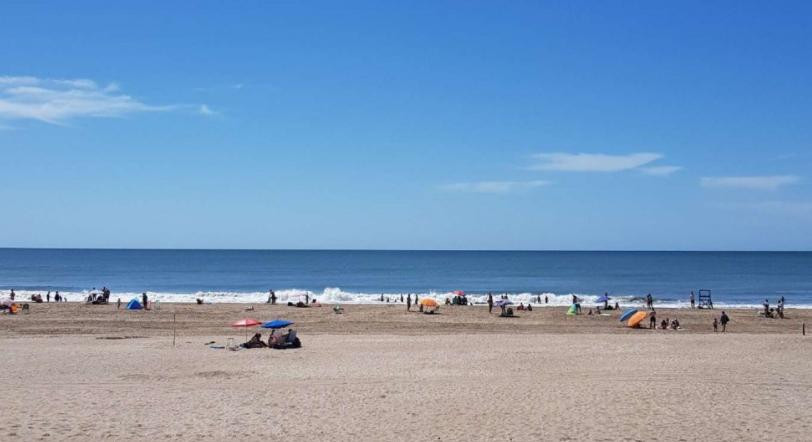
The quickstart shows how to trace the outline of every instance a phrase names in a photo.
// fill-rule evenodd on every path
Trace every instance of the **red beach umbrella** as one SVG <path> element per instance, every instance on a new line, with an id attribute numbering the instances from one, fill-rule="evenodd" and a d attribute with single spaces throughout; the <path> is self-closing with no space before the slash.
<path id="1" fill-rule="evenodd" d="M 261 324 L 261 322 L 251 318 L 244 318 L 231 324 L 232 327 L 251 327 L 256 326 Z"/>
<path id="2" fill-rule="evenodd" d="M 231 324 L 232 327 L 244 327 L 246 330 L 246 341 L 247 339 L 247 328 L 249 327 L 253 327 L 257 326 L 261 324 L 261 322 L 251 318 L 245 318 Z"/>

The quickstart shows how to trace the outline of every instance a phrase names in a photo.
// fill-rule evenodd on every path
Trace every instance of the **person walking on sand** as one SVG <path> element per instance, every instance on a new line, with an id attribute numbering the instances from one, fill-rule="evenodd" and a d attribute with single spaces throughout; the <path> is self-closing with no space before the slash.
<path id="1" fill-rule="evenodd" d="M 143 292 L 142 295 L 142 305 L 145 310 L 148 309 L 148 297 L 146 292 Z"/>
<path id="2" fill-rule="evenodd" d="M 723 311 L 722 312 L 720 318 L 720 322 L 722 326 L 722 333 L 726 332 L 726 325 L 730 320 L 730 319 L 727 314 Z"/>
<path id="3" fill-rule="evenodd" d="M 119 298 L 121 297 L 117 298 L 117 302 L 116 307 L 117 305 L 117 310 L 120 309 L 121 303 L 121 298 Z"/>
<path id="4" fill-rule="evenodd" d="M 50 301 L 51 296 L 50 293 L 52 292 L 48 291 L 46 295 L 46 302 L 49 303 Z"/>
<path id="5" fill-rule="evenodd" d="M 718 332 L 718 320 L 715 316 L 713 322 L 713 327 L 714 333 Z"/>
<path id="6" fill-rule="evenodd" d="M 489 310 L 489 314 L 492 313 L 493 305 L 494 304 L 492 295 L 489 291 L 488 295 L 487 302 Z"/>
<path id="7" fill-rule="evenodd" d="M 656 329 L 657 323 L 656 318 L 656 314 L 657 313 L 653 312 L 652 313 L 650 316 L 650 324 L 649 328 L 652 329 Z"/>
<path id="8" fill-rule="evenodd" d="M 409 294 L 408 293 L 406 298 L 407 308 L 407 312 L 409 312 L 411 308 L 411 295 Z"/>
<path id="9" fill-rule="evenodd" d="M 691 291 L 690 294 L 690 301 L 691 309 L 694 309 L 695 307 L 695 298 L 694 291 Z"/>

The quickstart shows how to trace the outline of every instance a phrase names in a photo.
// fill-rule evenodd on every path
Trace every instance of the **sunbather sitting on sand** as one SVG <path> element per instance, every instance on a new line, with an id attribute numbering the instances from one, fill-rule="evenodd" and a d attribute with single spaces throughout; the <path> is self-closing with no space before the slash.
<path id="1" fill-rule="evenodd" d="M 268 346 L 261 339 L 261 333 L 256 333 L 249 341 L 241 345 L 242 347 L 250 349 L 251 348 L 264 348 Z"/>

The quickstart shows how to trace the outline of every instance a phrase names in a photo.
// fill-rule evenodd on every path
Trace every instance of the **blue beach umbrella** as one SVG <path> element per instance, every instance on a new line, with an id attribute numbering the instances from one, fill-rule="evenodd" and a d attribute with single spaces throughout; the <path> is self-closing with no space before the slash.
<path id="1" fill-rule="evenodd" d="M 282 319 L 278 319 L 276 320 L 275 320 L 263 323 L 262 326 L 263 328 L 276 329 L 283 328 L 288 326 L 294 324 L 294 322 Z"/>
<path id="2" fill-rule="evenodd" d="M 620 317 L 620 322 L 622 322 L 626 320 L 636 313 L 639 309 L 629 309 L 624 312 Z"/>

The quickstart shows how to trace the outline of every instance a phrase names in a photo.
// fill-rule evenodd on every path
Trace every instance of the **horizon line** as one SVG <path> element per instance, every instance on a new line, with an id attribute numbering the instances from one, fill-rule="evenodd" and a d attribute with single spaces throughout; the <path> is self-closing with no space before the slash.
<path id="1" fill-rule="evenodd" d="M 269 251 L 334 252 L 516 252 L 539 253 L 665 253 L 810 253 L 812 250 L 797 250 L 775 249 L 771 250 L 739 249 L 722 250 L 718 249 L 583 249 L 438 249 L 422 248 L 410 249 L 388 248 L 253 248 L 196 248 L 192 247 L 170 248 L 140 247 L 12 247 L 0 246 L 0 250 L 66 250 L 111 251 Z"/>

